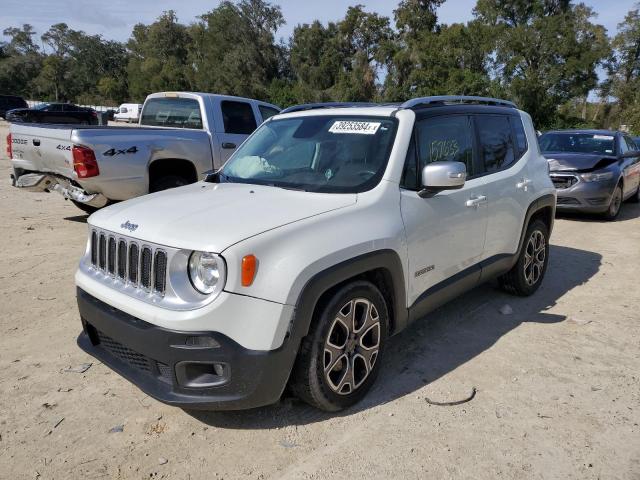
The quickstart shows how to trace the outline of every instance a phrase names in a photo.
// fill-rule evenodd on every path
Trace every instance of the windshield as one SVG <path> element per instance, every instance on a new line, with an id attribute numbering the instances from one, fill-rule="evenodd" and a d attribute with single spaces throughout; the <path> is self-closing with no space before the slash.
<path id="1" fill-rule="evenodd" d="M 614 136 L 605 134 L 581 133 L 568 132 L 566 133 L 545 133 L 539 139 L 540 146 L 543 153 L 548 153 L 552 152 L 557 153 L 561 152 L 576 153 L 593 153 L 605 155 L 614 155 Z"/>
<path id="2" fill-rule="evenodd" d="M 273 120 L 264 124 L 237 150 L 218 175 L 220 181 L 251 183 L 309 191 L 331 193 L 354 193 L 369 190 L 379 182 L 384 172 L 396 130 L 396 120 L 384 117 L 309 116 L 296 118 Z"/>

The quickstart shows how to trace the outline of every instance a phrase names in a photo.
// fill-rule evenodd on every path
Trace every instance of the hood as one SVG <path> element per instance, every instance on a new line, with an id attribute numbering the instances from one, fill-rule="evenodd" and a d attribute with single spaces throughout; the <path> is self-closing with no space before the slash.
<path id="1" fill-rule="evenodd" d="M 123 235 L 171 247 L 214 252 L 218 254 L 230 246 L 247 238 L 281 226 L 330 211 L 356 204 L 356 194 L 330 194 L 295 191 L 272 187 L 235 183 L 213 183 L 199 182 L 191 185 L 143 196 L 107 207 L 93 214 L 89 220 L 89 224 Z"/>
<path id="2" fill-rule="evenodd" d="M 550 152 L 543 154 L 549 163 L 550 171 L 572 171 L 583 172 L 600 169 L 616 161 L 618 157 L 599 154 L 589 153 L 556 153 Z"/>

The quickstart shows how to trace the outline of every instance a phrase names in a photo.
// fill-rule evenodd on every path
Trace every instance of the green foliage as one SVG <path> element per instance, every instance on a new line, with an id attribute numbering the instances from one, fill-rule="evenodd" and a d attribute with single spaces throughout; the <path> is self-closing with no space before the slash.
<path id="1" fill-rule="evenodd" d="M 557 1 L 539 0 L 531 1 L 479 0 L 474 11 L 479 22 L 491 28 L 496 40 L 494 69 L 497 79 L 508 96 L 514 98 L 522 108 L 530 113 L 538 126 L 544 127 L 552 122 L 556 114 L 558 106 L 574 97 L 586 97 L 597 85 L 596 69 L 609 54 L 610 48 L 604 27 L 592 23 L 593 11 L 583 4 L 574 5 L 569 1 Z"/>
<path id="2" fill-rule="evenodd" d="M 181 24 L 173 11 L 164 12 L 151 25 L 136 24 L 126 44 L 106 40 L 98 35 L 88 35 L 59 22 L 41 36 L 43 50 L 34 41 L 35 32 L 30 25 L 6 28 L 0 46 L 0 91 L 35 98 L 115 104 L 128 100 L 140 102 L 151 92 L 173 90 L 205 91 L 258 98 L 284 106 L 299 103 L 336 100 L 353 101 L 400 101 L 420 95 L 451 94 L 486 95 L 512 99 L 532 115 L 538 128 L 591 126 L 614 127 L 630 123 L 633 131 L 640 133 L 640 7 L 630 10 L 611 41 L 602 27 L 594 22 L 593 10 L 572 0 L 477 0 L 473 21 L 448 25 L 438 22 L 437 10 L 446 0 L 401 0 L 394 12 L 394 26 L 389 18 L 365 10 L 363 5 L 350 6 L 340 20 L 323 24 L 319 20 L 296 26 L 289 40 L 276 42 L 277 29 L 285 23 L 280 7 L 264 0 L 224 0 L 189 25 Z M 598 85 L 597 67 L 606 66 L 608 77 Z M 600 102 L 586 100 L 598 90 Z"/>

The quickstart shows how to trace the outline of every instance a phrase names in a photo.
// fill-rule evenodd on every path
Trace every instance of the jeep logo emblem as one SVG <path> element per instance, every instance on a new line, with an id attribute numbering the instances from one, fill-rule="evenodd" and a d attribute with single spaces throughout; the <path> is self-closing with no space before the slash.
<path id="1" fill-rule="evenodd" d="M 121 228 L 125 229 L 131 232 L 135 231 L 138 227 L 140 225 L 136 224 L 134 224 L 130 223 L 128 220 L 121 224 Z"/>

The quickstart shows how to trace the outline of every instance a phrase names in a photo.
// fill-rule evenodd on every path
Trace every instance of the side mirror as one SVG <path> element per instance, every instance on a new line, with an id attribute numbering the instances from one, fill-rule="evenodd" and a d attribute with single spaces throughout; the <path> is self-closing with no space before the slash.
<path id="1" fill-rule="evenodd" d="M 466 168 L 465 164 L 461 162 L 445 161 L 440 161 L 428 164 L 423 168 L 421 177 L 422 189 L 418 193 L 420 197 L 425 198 L 430 197 L 441 191 L 455 189 L 459 189 L 464 186 L 466 178 Z"/>

